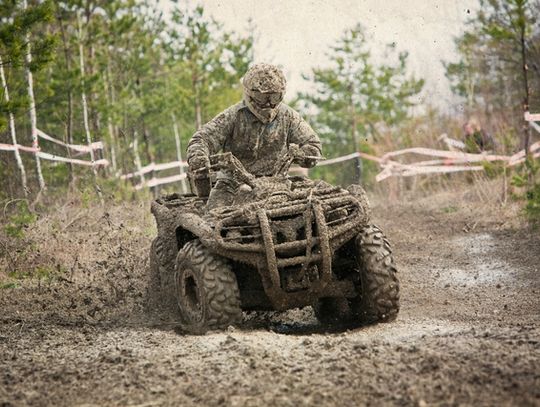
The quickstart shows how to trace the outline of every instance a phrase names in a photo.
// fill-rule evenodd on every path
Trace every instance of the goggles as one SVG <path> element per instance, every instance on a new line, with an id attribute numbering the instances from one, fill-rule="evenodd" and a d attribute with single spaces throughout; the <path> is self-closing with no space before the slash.
<path id="1" fill-rule="evenodd" d="M 282 101 L 283 97 L 283 93 L 279 92 L 271 93 L 262 93 L 258 91 L 254 90 L 250 90 L 249 95 L 254 102 L 261 108 L 268 107 L 274 107 Z"/>

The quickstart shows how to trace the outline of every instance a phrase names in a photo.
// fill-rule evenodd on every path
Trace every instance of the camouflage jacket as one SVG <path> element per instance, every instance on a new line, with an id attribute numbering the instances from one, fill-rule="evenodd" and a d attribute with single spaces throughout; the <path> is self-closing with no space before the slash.
<path id="1" fill-rule="evenodd" d="M 228 108 L 198 130 L 193 136 L 189 143 L 187 152 L 188 162 L 194 157 L 201 155 L 209 156 L 220 151 L 233 153 L 242 163 L 248 172 L 257 176 L 270 175 L 278 158 L 287 151 L 288 145 L 293 143 L 299 145 L 307 155 L 320 156 L 321 152 L 321 145 L 320 140 L 308 123 L 300 117 L 298 113 L 288 106 L 282 103 L 275 119 L 268 124 L 264 124 L 255 117 L 242 101 Z"/>

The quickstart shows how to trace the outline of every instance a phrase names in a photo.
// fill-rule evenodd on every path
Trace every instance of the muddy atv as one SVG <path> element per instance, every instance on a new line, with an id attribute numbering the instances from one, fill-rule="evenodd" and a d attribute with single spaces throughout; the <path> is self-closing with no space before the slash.
<path id="1" fill-rule="evenodd" d="M 158 235 L 152 243 L 150 252 L 151 284 L 160 300 L 174 315 L 182 329 L 188 332 L 199 333 L 212 329 L 221 329 L 241 323 L 243 310 L 284 310 L 312 305 L 318 318 L 323 324 L 342 324 L 348 327 L 394 320 L 399 311 L 399 285 L 390 245 L 382 231 L 370 222 L 370 209 L 364 190 L 359 185 L 352 185 L 345 189 L 303 177 L 288 176 L 288 168 L 295 158 L 293 154 L 287 154 L 277 164 L 273 176 L 254 178 L 231 153 L 214 155 L 206 175 L 227 170 L 240 185 L 232 206 L 207 210 L 205 197 L 175 194 L 163 196 L 153 202 L 151 208 L 157 223 Z"/>

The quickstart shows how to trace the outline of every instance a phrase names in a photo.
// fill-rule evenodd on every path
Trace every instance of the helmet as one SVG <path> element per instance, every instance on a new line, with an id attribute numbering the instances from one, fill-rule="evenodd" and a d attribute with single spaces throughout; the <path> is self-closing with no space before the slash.
<path id="1" fill-rule="evenodd" d="M 276 117 L 280 104 L 282 101 L 285 93 L 286 81 L 284 74 L 278 67 L 269 64 L 261 63 L 256 64 L 249 68 L 242 80 L 244 91 L 244 101 L 248 108 L 258 119 L 264 123 L 269 123 Z"/>

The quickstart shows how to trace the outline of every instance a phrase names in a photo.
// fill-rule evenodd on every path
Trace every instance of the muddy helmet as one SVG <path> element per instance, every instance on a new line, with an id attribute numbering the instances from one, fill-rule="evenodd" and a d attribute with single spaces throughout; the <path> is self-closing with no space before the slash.
<path id="1" fill-rule="evenodd" d="M 248 108 L 258 119 L 264 123 L 270 123 L 276 116 L 285 93 L 286 81 L 284 74 L 277 66 L 263 63 L 259 63 L 250 67 L 244 76 L 242 80 L 244 91 L 244 101 Z"/>

